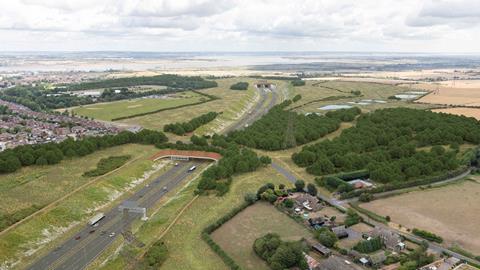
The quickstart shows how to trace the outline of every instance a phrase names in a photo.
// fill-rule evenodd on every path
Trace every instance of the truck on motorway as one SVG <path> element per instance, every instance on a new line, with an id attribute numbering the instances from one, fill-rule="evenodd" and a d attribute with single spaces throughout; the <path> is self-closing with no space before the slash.
<path id="1" fill-rule="evenodd" d="M 102 213 L 99 213 L 97 214 L 89 220 L 88 224 L 91 226 L 95 226 L 99 221 L 105 217 L 106 216 Z"/>
<path id="2" fill-rule="evenodd" d="M 193 166 L 189 168 L 188 171 L 191 172 L 195 170 L 196 168 L 196 166 Z"/>

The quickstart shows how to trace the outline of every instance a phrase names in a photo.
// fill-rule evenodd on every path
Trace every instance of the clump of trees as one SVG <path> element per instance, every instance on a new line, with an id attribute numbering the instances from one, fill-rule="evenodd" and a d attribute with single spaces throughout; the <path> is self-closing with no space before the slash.
<path id="1" fill-rule="evenodd" d="M 285 185 L 279 185 L 277 189 L 273 183 L 267 183 L 259 188 L 257 191 L 257 199 L 266 201 L 272 203 L 272 204 L 277 201 L 278 197 L 283 197 L 287 196 L 288 192 L 285 188 Z M 287 207 L 287 208 L 291 208 L 293 205 L 293 201 L 289 200 L 290 201 L 285 200 L 286 204 L 283 205 Z"/>
<path id="2" fill-rule="evenodd" d="M 353 225 L 357 224 L 362 221 L 362 219 L 360 215 L 358 213 L 351 209 L 348 209 L 347 212 L 347 216 L 345 220 L 344 225 L 347 227 L 353 226 Z"/>
<path id="3" fill-rule="evenodd" d="M 58 163 L 65 158 L 78 157 L 84 156 L 92 153 L 98 150 L 129 143 L 135 143 L 155 145 L 165 143 L 168 139 L 162 132 L 145 129 L 137 133 L 133 133 L 128 131 L 124 131 L 116 135 L 107 135 L 99 137 L 89 137 L 79 140 L 68 139 L 59 143 L 53 143 L 33 145 L 23 145 L 12 149 L 8 149 L 0 153 L 0 173 L 10 173 L 16 171 L 22 167 L 33 165 L 49 165 Z"/>
<path id="4" fill-rule="evenodd" d="M 230 144 L 222 154 L 223 156 L 216 165 L 210 167 L 203 172 L 200 180 L 197 186 L 197 192 L 202 193 L 209 190 L 215 190 L 219 196 L 226 193 L 232 180 L 231 177 L 236 174 L 244 173 L 254 171 L 261 166 L 269 164 L 269 159 L 262 159 L 258 157 L 256 153 L 249 149 L 245 148 L 241 148 L 236 145 Z"/>
<path id="5" fill-rule="evenodd" d="M 256 254 L 267 262 L 271 269 L 278 270 L 289 269 L 293 267 L 297 267 L 301 269 L 308 269 L 308 265 L 304 257 L 303 252 L 307 250 L 301 241 L 295 242 L 286 242 L 281 240 L 278 234 L 270 233 L 255 240 L 253 247 Z"/>
<path id="6" fill-rule="evenodd" d="M 341 135 L 332 140 L 327 140 L 303 148 L 301 152 L 292 155 L 293 162 L 302 167 L 306 167 L 308 172 L 315 175 L 325 175 L 338 172 L 346 172 L 366 169 L 371 179 L 381 183 L 400 182 L 427 176 L 440 175 L 458 168 L 461 162 L 456 158 L 457 150 L 447 151 L 442 145 L 462 144 L 467 143 L 480 144 L 480 122 L 472 118 L 436 113 L 428 111 L 404 108 L 381 109 L 369 114 L 360 116 L 355 127 L 343 131 Z M 430 150 L 417 151 L 418 147 L 432 146 Z M 340 183 L 329 182 L 328 185 L 338 186 Z"/>
<path id="7" fill-rule="evenodd" d="M 177 135 L 183 135 L 186 133 L 192 132 L 201 126 L 206 124 L 214 120 L 220 113 L 214 112 L 209 112 L 194 118 L 187 122 L 179 122 L 165 125 L 163 129 L 164 132 L 169 132 L 173 133 Z"/>
<path id="8" fill-rule="evenodd" d="M 432 263 L 434 260 L 434 255 L 432 254 L 428 254 L 427 252 L 427 248 L 424 244 L 418 248 L 412 252 L 411 252 L 407 255 L 401 255 L 400 260 L 401 264 L 400 268 L 397 269 L 401 270 L 415 270 L 425 265 Z"/>
<path id="9" fill-rule="evenodd" d="M 250 126 L 242 130 L 231 132 L 228 136 L 228 140 L 253 148 L 268 150 L 278 150 L 285 149 L 310 142 L 320 138 L 338 129 L 342 118 L 337 115 L 331 117 L 314 114 L 305 115 L 290 111 L 285 110 L 293 101 L 289 100 L 275 106 L 266 114 L 260 119 L 255 122 Z M 341 111 L 341 114 L 351 114 L 354 110 Z"/>
<path id="10" fill-rule="evenodd" d="M 300 79 L 295 79 L 297 80 L 292 80 L 291 83 L 293 86 L 303 86 L 307 83 L 305 81 Z"/>
<path id="11" fill-rule="evenodd" d="M 361 114 L 361 110 L 357 107 L 353 107 L 353 108 L 346 109 L 342 109 L 330 111 L 326 113 L 326 116 L 331 118 L 335 118 L 343 122 L 350 122 L 354 120 L 357 115 Z"/>
<path id="12" fill-rule="evenodd" d="M 166 246 L 163 241 L 156 241 L 145 254 L 142 269 L 148 270 L 159 269 L 166 259 L 167 259 L 168 255 L 168 250 Z"/>
<path id="13" fill-rule="evenodd" d="M 232 84 L 230 87 L 231 90 L 247 90 L 249 85 L 249 83 L 247 82 L 239 82 Z"/>
<path id="14" fill-rule="evenodd" d="M 383 248 L 383 240 L 379 237 L 374 237 L 369 240 L 362 240 L 355 244 L 356 245 L 352 248 L 355 250 L 359 252 L 367 254 L 370 253 L 377 251 Z"/>
<path id="15" fill-rule="evenodd" d="M 120 167 L 126 163 L 131 157 L 130 155 L 124 155 L 122 156 L 111 156 L 107 158 L 102 158 L 98 163 L 96 168 L 92 170 L 88 171 L 83 174 L 83 176 L 89 177 L 93 177 L 103 175 Z"/>
<path id="16" fill-rule="evenodd" d="M 315 231 L 315 236 L 317 240 L 319 240 L 320 243 L 325 246 L 331 248 L 335 246 L 335 244 L 338 240 L 337 236 L 329 229 L 324 227 L 323 227 L 318 230 Z"/>

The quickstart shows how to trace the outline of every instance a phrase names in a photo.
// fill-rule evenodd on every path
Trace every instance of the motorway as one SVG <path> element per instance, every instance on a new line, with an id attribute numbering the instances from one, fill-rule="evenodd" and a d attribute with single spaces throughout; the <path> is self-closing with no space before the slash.
<path id="1" fill-rule="evenodd" d="M 96 226 L 91 226 L 87 225 L 81 230 L 54 250 L 33 264 L 28 269 L 42 270 L 47 269 L 66 269 L 71 270 L 84 269 L 96 258 L 118 237 L 120 237 L 124 227 L 129 225 L 135 220 L 141 218 L 140 214 L 129 213 L 126 218 L 122 218 L 123 212 L 118 209 L 119 205 L 127 201 L 132 201 L 137 203 L 139 207 L 151 208 L 158 200 L 167 194 L 169 190 L 173 189 L 191 174 L 187 169 L 194 165 L 198 166 L 204 162 L 200 161 L 178 161 L 178 166 L 174 166 L 115 207 L 104 215 L 106 217 L 99 221 Z"/>
<path id="2" fill-rule="evenodd" d="M 127 201 L 133 201 L 137 203 L 139 207 L 144 207 L 148 209 L 152 206 L 170 190 L 175 187 L 191 174 L 187 172 L 189 167 L 201 164 L 201 161 L 179 161 L 179 165 L 172 168 L 122 202 L 105 214 L 105 218 L 99 221 L 95 227 L 86 225 L 84 228 L 51 252 L 36 262 L 28 268 L 32 270 L 55 269 L 64 269 L 73 270 L 84 269 L 121 235 L 124 227 L 129 225 L 135 220 L 140 218 L 140 214 L 129 213 L 128 217 L 122 218 L 122 213 L 117 207 Z M 251 111 L 245 115 L 238 121 L 223 131 L 225 133 L 240 129 L 253 123 L 270 110 L 276 103 L 278 98 L 278 94 L 276 90 L 257 89 L 260 95 L 260 99 Z M 268 92 L 271 92 L 271 98 L 267 104 Z M 167 192 L 162 188 L 167 187 Z"/>
<path id="3" fill-rule="evenodd" d="M 260 100 L 255 104 L 254 108 L 249 111 L 249 112 L 236 122 L 223 130 L 222 134 L 227 134 L 232 131 L 241 129 L 248 125 L 250 125 L 257 120 L 266 113 L 276 104 L 278 96 L 278 92 L 276 89 L 272 91 L 260 88 L 256 88 L 260 95 Z M 271 98 L 267 105 L 268 92 L 272 93 L 271 94 Z"/>

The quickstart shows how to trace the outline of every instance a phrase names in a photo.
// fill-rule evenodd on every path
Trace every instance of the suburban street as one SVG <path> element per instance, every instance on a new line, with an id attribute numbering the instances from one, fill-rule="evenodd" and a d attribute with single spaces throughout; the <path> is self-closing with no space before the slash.
<path id="1" fill-rule="evenodd" d="M 128 218 L 123 218 L 123 212 L 118 209 L 118 204 L 105 214 L 105 217 L 94 226 L 87 225 L 78 233 L 41 259 L 29 267 L 29 269 L 68 269 L 70 270 L 83 269 L 97 257 L 118 237 L 122 237 L 121 234 L 125 226 L 129 226 L 133 221 L 140 218 L 140 214 L 129 213 Z M 144 207 L 148 209 L 151 207 L 170 190 L 174 188 L 178 185 L 192 173 L 187 170 L 194 165 L 200 165 L 203 161 L 178 161 L 179 165 L 174 166 L 138 191 L 129 198 L 121 203 L 122 204 L 126 201 L 132 201 L 137 203 L 139 207 Z"/>

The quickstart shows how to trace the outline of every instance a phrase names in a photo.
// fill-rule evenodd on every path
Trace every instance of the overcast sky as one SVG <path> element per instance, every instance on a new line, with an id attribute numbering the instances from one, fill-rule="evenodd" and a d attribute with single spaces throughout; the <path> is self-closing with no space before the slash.
<path id="1" fill-rule="evenodd" d="M 190 0 L 0 0 L 0 51 L 74 51 L 97 50 L 153 51 L 379 51 L 404 52 L 480 52 L 480 0 Z"/>

